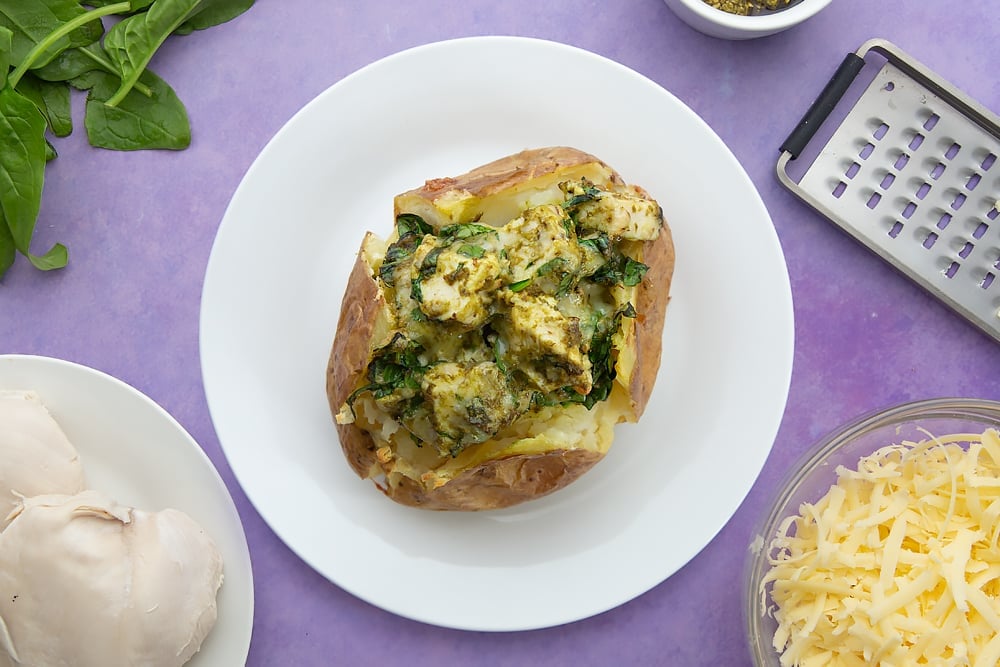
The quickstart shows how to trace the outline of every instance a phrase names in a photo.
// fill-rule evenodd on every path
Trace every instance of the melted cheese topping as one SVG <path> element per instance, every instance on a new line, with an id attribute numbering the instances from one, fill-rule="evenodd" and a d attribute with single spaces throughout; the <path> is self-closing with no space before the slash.
<path id="1" fill-rule="evenodd" d="M 760 585 L 762 600 L 770 584 L 771 611 L 778 625 L 773 641 L 782 665 L 968 665 L 979 667 L 1000 665 L 1000 440 L 1000 433 L 992 428 L 981 435 L 961 434 L 887 446 L 860 460 L 856 469 L 837 467 L 838 481 L 816 504 L 802 503 L 799 514 L 785 518 L 771 544 L 770 569 Z"/>

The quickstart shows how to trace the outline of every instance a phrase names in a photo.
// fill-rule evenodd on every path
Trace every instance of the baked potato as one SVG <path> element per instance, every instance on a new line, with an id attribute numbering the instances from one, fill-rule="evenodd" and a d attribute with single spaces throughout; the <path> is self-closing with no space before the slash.
<path id="1" fill-rule="evenodd" d="M 662 330 L 674 264 L 674 246 L 659 203 L 594 156 L 566 146 L 524 150 L 454 177 L 434 179 L 394 198 L 395 229 L 385 240 L 369 231 L 363 240 L 345 292 L 327 369 L 326 391 L 344 455 L 358 476 L 371 479 L 391 500 L 421 509 L 470 511 L 501 508 L 544 496 L 573 482 L 600 461 L 611 445 L 616 423 L 639 421 L 660 366 Z"/>

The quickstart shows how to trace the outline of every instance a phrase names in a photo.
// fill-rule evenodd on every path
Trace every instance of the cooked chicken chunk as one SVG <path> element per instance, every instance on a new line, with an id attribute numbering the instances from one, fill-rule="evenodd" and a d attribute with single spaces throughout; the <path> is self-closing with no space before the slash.
<path id="1" fill-rule="evenodd" d="M 589 359 L 582 349 L 582 337 L 579 318 L 566 316 L 559 310 L 555 299 L 547 294 L 508 293 L 507 300 L 509 308 L 508 318 L 496 322 L 497 331 L 505 340 L 509 366 L 526 375 L 539 391 L 548 392 L 569 386 L 582 394 L 590 393 L 592 378 Z"/>
<path id="2" fill-rule="evenodd" d="M 559 205 L 543 205 L 526 210 L 523 215 L 511 221 L 498 231 L 506 252 L 510 281 L 514 282 L 529 279 L 548 273 L 564 274 L 577 272 L 582 260 L 582 251 L 576 240 L 571 221 Z"/>
<path id="3" fill-rule="evenodd" d="M 467 330 L 482 326 L 490 315 L 494 292 L 502 285 L 500 260 L 497 254 L 474 244 L 454 243 L 445 246 L 441 240 L 428 236 L 414 254 L 411 279 L 417 281 L 418 287 L 411 287 L 411 296 L 418 302 L 420 310 L 429 318 L 444 322 L 454 322 Z"/>
<path id="4" fill-rule="evenodd" d="M 485 362 L 469 366 L 448 362 L 431 366 L 423 376 L 421 385 L 425 403 L 429 410 L 431 421 L 440 436 L 445 449 L 454 454 L 466 445 L 485 441 L 514 420 L 520 411 L 516 395 L 509 385 L 506 376 L 494 362 Z"/>
<path id="5" fill-rule="evenodd" d="M 652 240 L 657 238 L 663 225 L 662 209 L 657 202 L 627 192 L 611 192 L 589 187 L 584 183 L 567 183 L 562 186 L 568 198 L 577 197 L 582 201 L 575 206 L 575 220 L 581 229 L 603 231 L 612 237 L 631 240 Z"/>

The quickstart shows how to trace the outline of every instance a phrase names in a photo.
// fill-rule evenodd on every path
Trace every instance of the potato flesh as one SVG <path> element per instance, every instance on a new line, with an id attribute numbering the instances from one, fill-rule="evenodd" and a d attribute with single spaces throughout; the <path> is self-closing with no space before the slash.
<path id="1" fill-rule="evenodd" d="M 489 196 L 477 197 L 471 193 L 459 191 L 458 197 L 453 190 L 447 191 L 443 197 L 430 201 L 414 193 L 407 193 L 396 198 L 396 208 L 400 211 L 406 211 L 420 216 L 435 229 L 463 221 L 476 220 L 485 225 L 499 228 L 518 216 L 527 208 L 560 202 L 565 197 L 559 187 L 562 182 L 584 179 L 600 184 L 610 182 L 613 173 L 604 165 L 594 162 L 577 165 L 535 178 Z"/>
<path id="2" fill-rule="evenodd" d="M 580 449 L 605 455 L 613 440 L 613 426 L 626 420 L 629 412 L 627 391 L 617 382 L 608 400 L 596 405 L 590 411 L 581 405 L 547 408 L 535 413 L 526 414 L 482 444 L 467 448 L 455 456 L 440 456 L 433 447 L 419 445 L 391 415 L 381 410 L 370 396 L 362 397 L 355 405 L 358 426 L 369 432 L 378 448 L 388 448 L 392 461 L 386 466 L 376 466 L 368 473 L 371 479 L 386 475 L 385 483 L 393 487 L 403 477 L 420 480 L 430 488 L 443 484 L 463 471 L 487 461 L 507 456 L 544 454 L 550 451 Z"/>

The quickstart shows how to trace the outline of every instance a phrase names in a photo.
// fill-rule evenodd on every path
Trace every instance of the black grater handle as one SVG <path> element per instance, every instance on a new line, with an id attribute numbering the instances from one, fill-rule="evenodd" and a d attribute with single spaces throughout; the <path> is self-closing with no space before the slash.
<path id="1" fill-rule="evenodd" d="M 780 151 L 789 153 L 794 160 L 806 146 L 840 100 L 865 64 L 864 58 L 854 53 L 848 53 L 822 91 L 809 108 L 796 127 L 781 145 Z"/>

